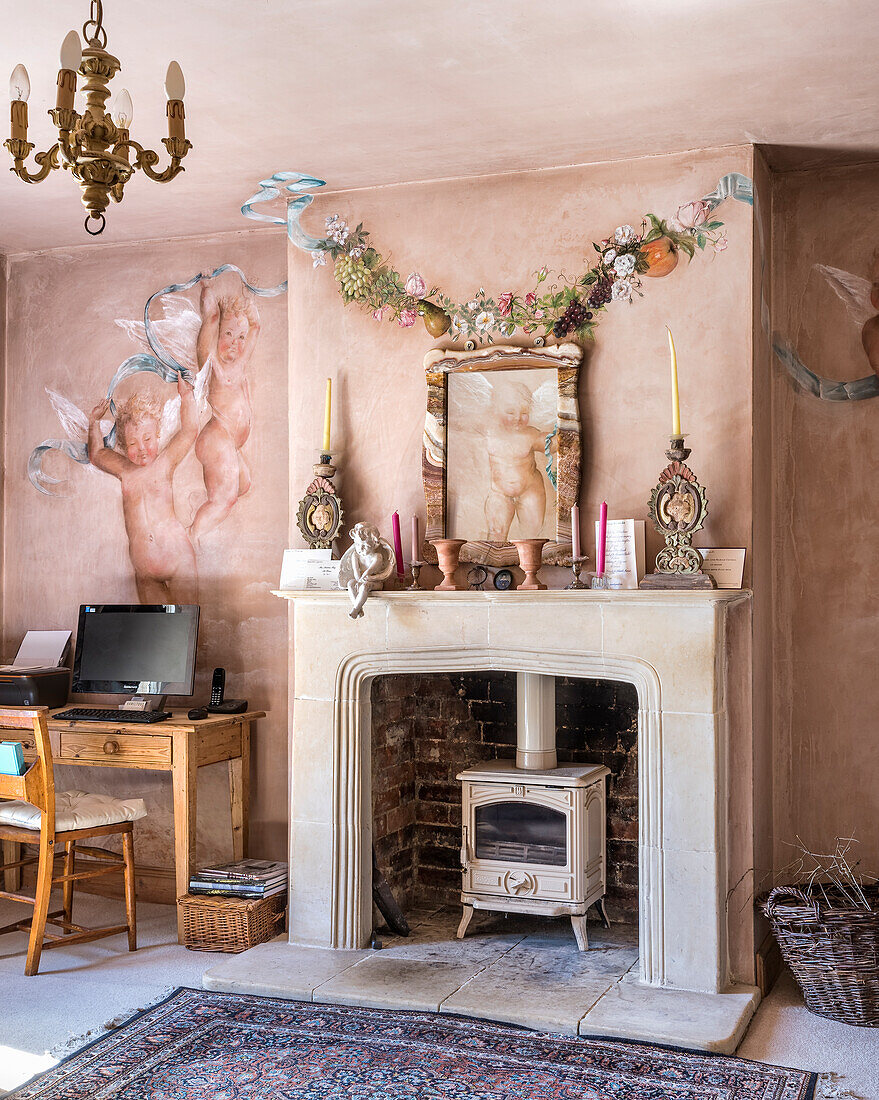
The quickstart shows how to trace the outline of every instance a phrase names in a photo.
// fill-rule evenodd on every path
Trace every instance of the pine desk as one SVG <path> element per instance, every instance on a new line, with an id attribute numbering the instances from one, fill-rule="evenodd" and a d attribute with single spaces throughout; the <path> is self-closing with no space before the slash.
<path id="1" fill-rule="evenodd" d="M 187 894 L 191 874 L 195 868 L 197 819 L 196 780 L 198 767 L 228 760 L 232 835 L 232 859 L 240 859 L 247 855 L 248 837 L 250 740 L 252 723 L 266 715 L 264 711 L 250 711 L 234 715 L 211 715 L 200 721 L 188 720 L 185 711 L 174 711 L 171 719 L 153 724 L 126 723 L 122 720 L 108 723 L 56 721 L 52 712 L 48 719 L 54 762 L 63 765 L 128 768 L 171 772 L 173 794 L 176 897 Z M 34 746 L 26 737 L 22 739 L 26 761 L 35 758 Z M 180 918 L 178 912 L 178 940 L 180 936 Z"/>

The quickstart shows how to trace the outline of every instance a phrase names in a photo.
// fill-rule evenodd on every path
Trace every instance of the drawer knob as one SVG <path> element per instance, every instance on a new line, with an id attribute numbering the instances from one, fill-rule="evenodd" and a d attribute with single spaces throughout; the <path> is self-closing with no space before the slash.
<path id="1" fill-rule="evenodd" d="M 119 743 L 114 740 L 108 740 L 104 742 L 103 748 L 104 754 L 111 755 L 118 753 L 119 749 Z"/>

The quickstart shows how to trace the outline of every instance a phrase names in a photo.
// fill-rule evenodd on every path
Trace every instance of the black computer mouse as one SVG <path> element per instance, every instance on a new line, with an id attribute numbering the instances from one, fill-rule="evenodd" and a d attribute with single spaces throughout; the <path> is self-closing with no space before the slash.
<path id="1" fill-rule="evenodd" d="M 208 710 L 206 706 L 191 708 L 188 712 L 188 719 L 193 720 L 201 720 L 208 717 Z"/>

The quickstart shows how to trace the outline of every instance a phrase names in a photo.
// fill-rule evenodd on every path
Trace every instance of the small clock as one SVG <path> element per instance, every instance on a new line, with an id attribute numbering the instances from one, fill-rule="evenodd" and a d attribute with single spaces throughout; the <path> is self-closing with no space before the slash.
<path id="1" fill-rule="evenodd" d="M 496 590 L 505 591 L 511 588 L 514 580 L 512 572 L 507 569 L 500 569 L 494 574 L 493 583 Z"/>

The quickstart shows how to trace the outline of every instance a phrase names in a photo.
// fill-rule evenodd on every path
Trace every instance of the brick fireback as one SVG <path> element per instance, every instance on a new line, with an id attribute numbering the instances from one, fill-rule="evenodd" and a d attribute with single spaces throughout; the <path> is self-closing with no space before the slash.
<path id="1" fill-rule="evenodd" d="M 461 789 L 454 776 L 463 769 L 488 759 L 514 758 L 516 741 L 516 678 L 511 672 L 399 675 L 376 678 L 371 689 L 373 826 L 377 860 L 403 908 L 460 902 Z M 558 763 L 603 764 L 610 768 L 607 829 L 608 885 L 607 903 L 611 918 L 637 923 L 638 822 L 637 817 L 637 695 L 631 684 L 602 680 L 557 678 L 556 705 Z"/>

